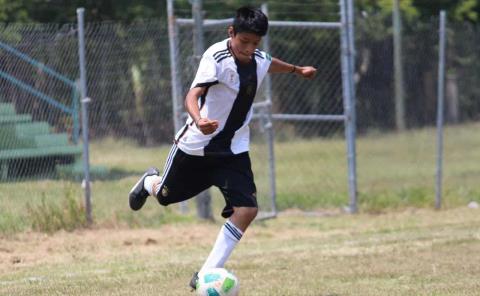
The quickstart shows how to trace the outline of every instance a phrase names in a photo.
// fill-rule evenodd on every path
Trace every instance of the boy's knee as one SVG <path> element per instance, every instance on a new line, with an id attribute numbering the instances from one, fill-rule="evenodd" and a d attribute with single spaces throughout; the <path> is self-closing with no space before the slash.
<path id="1" fill-rule="evenodd" d="M 167 199 L 161 196 L 156 196 L 156 198 L 160 205 L 164 206 L 168 206 L 170 203 Z"/>
<path id="2" fill-rule="evenodd" d="M 160 205 L 165 206 L 166 206 L 172 203 L 171 200 L 170 194 L 171 196 L 171 194 L 165 186 L 163 186 L 158 192 L 155 196 Z"/>
<path id="3" fill-rule="evenodd" d="M 258 208 L 256 207 L 239 207 L 241 208 L 236 208 L 235 211 L 236 213 L 238 210 L 238 215 L 243 217 L 244 219 L 252 221 L 253 220 L 254 220 L 257 215 L 258 211 Z"/>
<path id="4" fill-rule="evenodd" d="M 192 197 L 188 194 L 182 191 L 174 190 L 171 189 L 166 186 L 163 186 L 158 192 L 156 196 L 156 198 L 160 205 L 165 206 L 166 206 L 184 201 Z"/>

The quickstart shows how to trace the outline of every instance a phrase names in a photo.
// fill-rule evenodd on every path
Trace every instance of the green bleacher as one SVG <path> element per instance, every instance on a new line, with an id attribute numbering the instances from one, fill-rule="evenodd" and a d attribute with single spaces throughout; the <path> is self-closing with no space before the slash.
<path id="1" fill-rule="evenodd" d="M 30 161 L 37 161 L 37 167 L 39 160 L 50 163 L 40 164 L 35 171 L 41 171 L 42 166 L 47 169 L 56 167 L 56 163 L 60 163 L 64 165 L 73 163 L 81 156 L 82 150 L 81 146 L 70 143 L 68 134 L 64 133 L 54 133 L 51 126 L 47 122 L 39 121 L 33 121 L 31 115 L 27 114 L 17 114 L 14 105 L 10 103 L 0 103 L 0 179 L 5 180 L 12 175 L 17 176 L 15 169 L 20 164 L 24 165 Z"/>

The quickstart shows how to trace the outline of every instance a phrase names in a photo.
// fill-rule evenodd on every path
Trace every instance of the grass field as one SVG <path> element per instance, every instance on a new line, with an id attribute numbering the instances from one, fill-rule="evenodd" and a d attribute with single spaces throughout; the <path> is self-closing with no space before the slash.
<path id="1" fill-rule="evenodd" d="M 357 142 L 359 206 L 361 212 L 377 213 L 388 209 L 400 209 L 408 207 L 430 208 L 434 205 L 435 155 L 435 129 L 422 129 L 399 133 L 361 136 Z M 276 158 L 277 200 L 279 210 L 296 208 L 307 210 L 340 208 L 348 203 L 347 172 L 344 140 L 334 138 L 330 139 L 299 140 L 277 143 L 275 147 Z M 176 215 L 178 207 L 172 206 L 166 209 L 158 206 L 154 199 L 148 199 L 146 208 L 137 214 L 128 209 L 127 192 L 147 167 L 155 165 L 161 168 L 170 146 L 142 148 L 130 142 L 109 139 L 91 145 L 91 161 L 93 165 L 107 166 L 112 172 L 108 179 L 94 181 L 92 185 L 93 206 L 95 222 L 99 225 L 113 226 L 155 227 L 169 221 L 194 221 L 194 209 L 189 216 Z M 472 201 L 480 202 L 480 189 L 478 161 L 480 157 L 480 139 L 477 135 L 480 123 L 448 127 L 445 133 L 445 157 L 444 164 L 443 205 L 448 208 L 463 206 Z M 78 182 L 52 180 L 26 181 L 0 184 L 0 233 L 12 233 L 30 229 L 33 223 L 31 212 L 26 210 L 28 206 L 35 209 L 44 201 L 48 208 L 51 204 L 62 205 L 67 197 L 81 201 L 83 194 Z M 262 210 L 269 210 L 266 146 L 255 143 L 252 147 L 252 159 Z M 223 202 L 218 190 L 214 189 L 214 213 L 219 213 Z M 194 203 L 190 203 L 190 208 L 194 208 Z"/>
<path id="2" fill-rule="evenodd" d="M 459 208 L 439 211 L 410 209 L 378 215 L 369 214 L 349 215 L 320 212 L 306 216 L 297 211 L 287 211 L 276 219 L 256 223 L 248 230 L 226 266 L 235 272 L 241 281 L 243 296 L 266 295 L 442 295 L 477 295 L 480 290 L 480 209 Z M 206 223 L 181 223 L 166 225 L 153 229 L 99 228 L 56 233 L 52 235 L 37 233 L 22 233 L 0 239 L 0 295 L 192 295 L 187 287 L 191 274 L 200 266 L 207 255 L 221 224 Z"/>
<path id="3" fill-rule="evenodd" d="M 345 215 L 341 209 L 347 202 L 345 144 L 342 139 L 297 140 L 276 143 L 278 207 L 283 211 L 277 219 L 257 222 L 248 231 L 235 251 L 227 267 L 235 271 L 242 283 L 242 295 L 477 295 L 480 290 L 480 210 L 465 207 L 471 201 L 480 202 L 480 189 L 478 161 L 480 154 L 479 123 L 447 128 L 445 136 L 444 208 L 439 211 L 433 211 L 435 170 L 435 131 L 431 128 L 402 133 L 368 135 L 358 138 L 358 180 L 360 215 Z M 107 166 L 112 172 L 108 179 L 94 181 L 92 186 L 94 226 L 83 229 L 85 222 L 82 210 L 82 190 L 77 182 L 54 180 L 29 180 L 0 184 L 0 295 L 190 295 L 187 285 L 193 271 L 197 270 L 207 255 L 221 225 L 218 213 L 222 206 L 222 200 L 217 191 L 213 191 L 216 223 L 198 222 L 193 209 L 186 215 L 179 215 L 177 206 L 162 208 L 151 198 L 140 212 L 132 212 L 128 207 L 127 192 L 146 167 L 153 165 L 162 166 L 169 147 L 140 148 L 133 143 L 109 139 L 91 144 L 91 164 Z M 268 211 L 268 185 L 265 146 L 254 143 L 251 154 L 260 196 Z"/>

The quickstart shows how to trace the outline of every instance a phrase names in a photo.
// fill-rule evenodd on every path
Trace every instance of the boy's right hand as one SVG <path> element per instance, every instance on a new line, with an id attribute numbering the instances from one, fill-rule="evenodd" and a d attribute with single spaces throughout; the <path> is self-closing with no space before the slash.
<path id="1" fill-rule="evenodd" d="M 197 128 L 204 134 L 207 135 L 213 133 L 218 128 L 218 124 L 219 124 L 218 120 L 211 120 L 207 118 L 200 118 L 196 123 Z"/>

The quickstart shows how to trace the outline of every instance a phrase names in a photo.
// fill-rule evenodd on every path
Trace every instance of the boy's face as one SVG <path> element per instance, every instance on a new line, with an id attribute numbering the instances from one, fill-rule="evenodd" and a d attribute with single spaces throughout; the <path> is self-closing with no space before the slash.
<path id="1" fill-rule="evenodd" d="M 231 39 L 231 48 L 235 56 L 240 62 L 247 63 L 252 59 L 252 55 L 257 47 L 260 45 L 261 37 L 255 34 L 246 32 L 236 33 L 233 32 L 233 27 L 229 31 Z"/>

